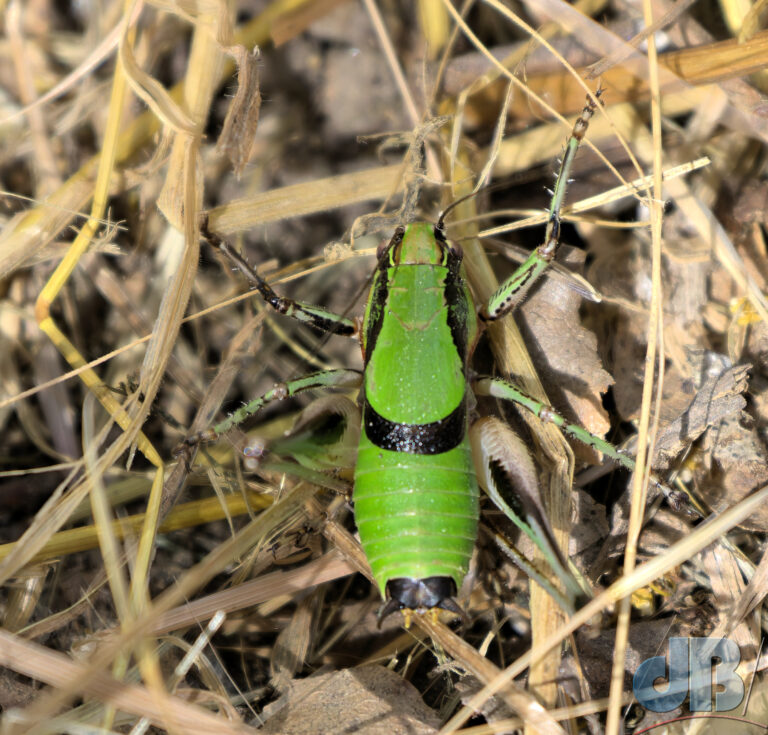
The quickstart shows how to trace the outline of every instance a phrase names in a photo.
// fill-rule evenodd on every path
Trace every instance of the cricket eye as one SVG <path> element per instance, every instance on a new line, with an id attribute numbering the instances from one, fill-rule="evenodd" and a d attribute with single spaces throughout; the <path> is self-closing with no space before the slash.
<path id="1" fill-rule="evenodd" d="M 401 226 L 398 226 L 389 242 L 382 242 L 377 249 L 377 259 L 381 260 L 387 251 L 398 246 L 402 242 L 405 232 L 405 228 Z"/>

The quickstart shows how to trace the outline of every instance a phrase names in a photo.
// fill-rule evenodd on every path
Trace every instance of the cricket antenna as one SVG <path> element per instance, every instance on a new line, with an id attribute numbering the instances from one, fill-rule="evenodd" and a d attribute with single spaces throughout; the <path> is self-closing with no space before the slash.
<path id="1" fill-rule="evenodd" d="M 437 221 L 437 227 L 441 228 L 445 228 L 445 218 L 452 210 L 460 204 L 480 194 L 499 190 L 510 185 L 508 181 L 500 181 L 493 184 L 487 184 L 451 202 L 440 214 Z"/>
<path id="2" fill-rule="evenodd" d="M 462 196 L 450 203 L 439 215 L 436 226 L 442 230 L 444 229 L 446 216 L 457 206 L 462 203 L 477 195 L 482 191 L 486 191 L 487 187 L 483 187 L 470 193 Z"/>

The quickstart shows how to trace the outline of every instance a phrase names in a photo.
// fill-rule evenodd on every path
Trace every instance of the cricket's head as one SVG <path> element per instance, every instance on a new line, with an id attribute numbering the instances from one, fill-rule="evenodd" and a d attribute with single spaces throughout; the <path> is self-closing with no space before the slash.
<path id="1" fill-rule="evenodd" d="M 410 224 L 405 227 L 398 227 L 389 243 L 383 246 L 378 253 L 379 260 L 389 266 L 406 265 L 415 265 L 456 266 L 460 263 L 462 255 L 460 248 L 447 242 L 442 226 L 424 222 Z"/>

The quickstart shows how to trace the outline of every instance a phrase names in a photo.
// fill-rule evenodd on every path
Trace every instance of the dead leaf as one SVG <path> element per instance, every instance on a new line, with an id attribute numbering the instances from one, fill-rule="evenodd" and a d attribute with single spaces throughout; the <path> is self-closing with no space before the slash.
<path id="1" fill-rule="evenodd" d="M 306 662 L 313 630 L 313 612 L 316 608 L 316 600 L 313 595 L 303 599 L 298 605 L 292 616 L 289 624 L 279 633 L 274 645 L 270 664 L 271 674 L 271 684 L 277 691 L 282 692 L 289 686 L 292 679 L 302 668 Z"/>
<path id="2" fill-rule="evenodd" d="M 549 278 L 533 292 L 515 314 L 527 340 L 528 348 L 537 367 L 541 381 L 553 406 L 570 420 L 600 436 L 605 436 L 611 425 L 602 404 L 602 396 L 614 382 L 611 377 L 603 368 L 597 349 L 597 337 L 582 325 L 579 312 L 583 300 L 578 291 L 562 279 Z M 581 272 L 585 254 L 580 250 L 563 248 L 566 252 L 557 259 L 574 272 Z M 574 452 L 583 461 L 597 463 L 598 459 L 594 451 L 574 441 Z M 525 335 L 526 327 L 530 334 Z"/>
<path id="3" fill-rule="evenodd" d="M 593 549 L 600 541 L 608 536 L 609 530 L 605 506 L 596 502 L 586 491 L 574 487 L 573 497 L 574 515 L 569 544 L 569 556 L 573 557 L 586 550 Z"/>
<path id="4" fill-rule="evenodd" d="M 259 66 L 261 59 L 259 48 L 255 46 L 250 53 L 242 46 L 234 46 L 224 49 L 233 56 L 238 67 L 238 89 L 226 115 L 217 147 L 227 155 L 233 166 L 234 171 L 238 180 L 249 160 L 258 125 L 261 103 Z"/>
<path id="5" fill-rule="evenodd" d="M 330 735 L 354 733 L 358 735 L 425 735 L 436 732 L 441 719 L 424 703 L 415 687 L 390 670 L 378 665 L 367 665 L 356 668 L 325 674 L 294 682 L 283 697 L 265 710 L 265 714 L 274 711 L 261 732 L 285 735 Z"/>
<path id="6" fill-rule="evenodd" d="M 686 449 L 708 429 L 719 425 L 725 418 L 739 415 L 746 405 L 746 401 L 743 395 L 747 389 L 748 365 L 740 365 L 728 369 L 718 375 L 709 376 L 703 385 L 699 388 L 690 404 L 682 414 L 663 429 L 656 442 L 655 447 L 654 467 L 658 469 L 666 469 L 679 454 Z"/>
<path id="7" fill-rule="evenodd" d="M 724 419 L 717 428 L 709 431 L 707 435 L 707 443 L 713 466 L 711 476 L 707 477 L 697 489 L 698 493 L 708 506 L 714 509 L 734 505 L 757 489 L 768 484 L 768 455 L 764 444 L 755 426 L 745 426 L 738 416 L 731 416 Z M 768 508 L 764 507 L 741 524 L 742 528 L 762 532 L 768 529 Z"/>

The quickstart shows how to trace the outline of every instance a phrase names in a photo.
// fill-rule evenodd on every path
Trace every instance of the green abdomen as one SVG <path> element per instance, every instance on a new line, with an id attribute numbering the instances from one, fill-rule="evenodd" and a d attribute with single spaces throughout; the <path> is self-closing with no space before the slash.
<path id="1" fill-rule="evenodd" d="M 422 579 L 439 576 L 452 577 L 459 588 L 467 572 L 476 537 L 478 516 L 478 492 L 469 443 L 466 438 L 455 448 L 443 453 L 432 455 L 410 454 L 385 450 L 373 445 L 363 431 L 356 465 L 354 490 L 355 516 L 363 548 L 383 597 L 387 581 L 396 578 Z"/>

